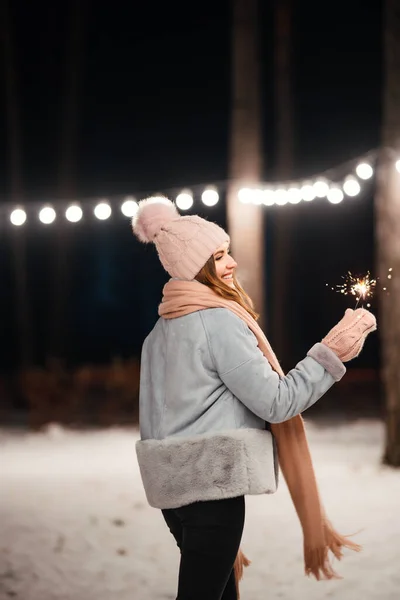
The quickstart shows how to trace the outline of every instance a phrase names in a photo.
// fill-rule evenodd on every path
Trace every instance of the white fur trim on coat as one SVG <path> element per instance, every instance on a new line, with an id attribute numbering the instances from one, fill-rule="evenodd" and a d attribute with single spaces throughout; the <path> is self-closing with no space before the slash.
<path id="1" fill-rule="evenodd" d="M 161 509 L 177 508 L 198 501 L 204 501 L 228 498 L 250 494 L 275 493 L 278 483 L 278 465 L 274 439 L 270 431 L 255 429 L 239 429 L 230 431 L 209 433 L 190 437 L 170 437 L 163 440 L 145 440 L 136 442 L 136 451 L 144 487 L 149 504 L 153 507 Z"/>
<path id="2" fill-rule="evenodd" d="M 328 371 L 336 382 L 340 381 L 346 372 L 346 367 L 334 352 L 329 347 L 322 343 L 316 343 L 306 354 L 315 360 Z"/>

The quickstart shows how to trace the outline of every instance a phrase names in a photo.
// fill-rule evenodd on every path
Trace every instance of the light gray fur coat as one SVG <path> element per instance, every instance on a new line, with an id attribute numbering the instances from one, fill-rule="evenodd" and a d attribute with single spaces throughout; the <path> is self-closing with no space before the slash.
<path id="1" fill-rule="evenodd" d="M 278 468 L 274 440 L 267 424 L 283 422 L 312 406 L 345 372 L 345 367 L 333 352 L 322 344 L 316 344 L 302 361 L 284 377 L 280 377 L 271 367 L 259 349 L 254 335 L 240 318 L 226 308 L 215 308 L 195 312 L 172 320 L 160 319 L 144 342 L 142 353 L 140 391 L 140 427 L 141 439 L 136 445 L 138 461 L 147 498 L 150 505 L 162 509 L 179 507 L 198 501 L 226 498 L 249 494 L 272 493 L 277 490 Z"/>

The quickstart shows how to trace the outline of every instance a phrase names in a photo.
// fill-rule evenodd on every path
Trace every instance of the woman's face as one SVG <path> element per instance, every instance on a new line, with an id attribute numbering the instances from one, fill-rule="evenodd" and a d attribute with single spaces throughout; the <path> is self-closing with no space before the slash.
<path id="1" fill-rule="evenodd" d="M 234 287 L 233 276 L 234 271 L 238 265 L 233 258 L 229 253 L 229 241 L 220 246 L 214 253 L 214 258 L 216 273 L 219 278 L 224 281 L 224 283 L 233 288 Z"/>

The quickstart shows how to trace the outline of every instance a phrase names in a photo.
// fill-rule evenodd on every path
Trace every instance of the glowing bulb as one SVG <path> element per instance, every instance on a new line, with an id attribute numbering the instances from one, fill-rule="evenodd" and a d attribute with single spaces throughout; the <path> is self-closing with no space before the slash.
<path id="1" fill-rule="evenodd" d="M 253 204 L 258 205 L 264 204 L 263 203 L 264 199 L 264 195 L 262 190 L 260 189 L 255 189 L 257 190 L 253 190 L 252 199 Z"/>
<path id="2" fill-rule="evenodd" d="M 329 186 L 327 182 L 323 180 L 317 180 L 313 185 L 313 187 L 315 194 L 318 198 L 321 198 L 326 197 L 329 191 Z"/>
<path id="3" fill-rule="evenodd" d="M 275 203 L 280 206 L 286 205 L 287 204 L 289 199 L 288 194 L 286 189 L 282 188 L 279 188 L 275 190 Z"/>
<path id="4" fill-rule="evenodd" d="M 263 204 L 266 206 L 271 206 L 275 204 L 275 192 L 271 189 L 266 189 L 262 191 L 263 200 Z"/>
<path id="5" fill-rule="evenodd" d="M 14 210 L 13 210 L 10 216 L 10 220 L 13 225 L 16 226 L 20 226 L 24 224 L 27 218 L 26 212 L 22 209 L 16 209 Z"/>
<path id="6" fill-rule="evenodd" d="M 176 204 L 180 210 L 187 210 L 191 208 L 193 204 L 193 197 L 191 193 L 187 191 L 184 191 L 177 196 L 176 200 Z"/>
<path id="7" fill-rule="evenodd" d="M 56 215 L 55 210 L 51 207 L 47 206 L 42 209 L 39 213 L 39 217 L 40 221 L 44 224 L 49 224 L 53 223 L 56 217 Z"/>
<path id="8" fill-rule="evenodd" d="M 67 208 L 65 215 L 68 221 L 75 223 L 81 220 L 83 215 L 83 212 L 80 206 L 76 205 L 72 205 Z"/>
<path id="9" fill-rule="evenodd" d="M 356 167 L 356 172 L 359 178 L 366 180 L 371 178 L 373 174 L 373 168 L 367 163 L 361 163 Z"/>
<path id="10" fill-rule="evenodd" d="M 94 210 L 94 213 L 97 219 L 101 220 L 105 220 L 109 218 L 111 215 L 112 211 L 110 206 L 107 201 L 103 201 L 96 205 L 96 206 Z"/>
<path id="11" fill-rule="evenodd" d="M 239 201 L 245 204 L 251 203 L 252 201 L 252 197 L 254 190 L 253 190 L 249 188 L 243 188 L 238 191 L 238 197 Z"/>
<path id="12" fill-rule="evenodd" d="M 302 199 L 305 201 L 313 201 L 316 196 L 315 190 L 314 189 L 312 185 L 306 184 L 302 186 L 301 191 Z"/>
<path id="13" fill-rule="evenodd" d="M 127 197 L 123 203 L 121 207 L 121 212 L 122 212 L 124 216 L 131 218 L 135 216 L 137 212 L 139 207 L 137 202 L 131 197 Z"/>
<path id="14" fill-rule="evenodd" d="M 327 195 L 327 200 L 333 204 L 337 204 L 339 203 L 343 200 L 344 196 L 344 195 L 342 191 L 339 187 L 335 186 L 331 186 Z"/>
<path id="15" fill-rule="evenodd" d="M 300 189 L 295 187 L 291 187 L 288 191 L 287 194 L 288 192 L 289 203 L 294 204 L 298 204 L 302 199 L 302 194 Z"/>
<path id="16" fill-rule="evenodd" d="M 207 188 L 202 194 L 202 200 L 203 204 L 210 207 L 215 205 L 217 204 L 219 200 L 219 196 L 218 191 L 214 188 Z"/>
<path id="17" fill-rule="evenodd" d="M 397 160 L 396 163 L 396 169 L 400 174 L 400 160 Z"/>
<path id="18" fill-rule="evenodd" d="M 343 189 L 346 194 L 351 197 L 358 195 L 361 190 L 361 188 L 359 182 L 353 177 L 348 177 L 345 181 L 343 185 Z"/>

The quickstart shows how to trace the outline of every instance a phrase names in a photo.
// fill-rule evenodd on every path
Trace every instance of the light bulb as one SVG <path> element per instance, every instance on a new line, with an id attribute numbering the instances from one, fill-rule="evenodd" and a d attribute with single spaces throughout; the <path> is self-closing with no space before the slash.
<path id="1" fill-rule="evenodd" d="M 301 190 L 301 194 L 304 201 L 311 201 L 315 199 L 316 194 L 314 189 L 312 185 L 308 184 L 306 184 L 302 186 Z"/>
<path id="2" fill-rule="evenodd" d="M 110 206 L 107 201 L 102 201 L 96 205 L 95 210 L 94 208 L 94 213 L 97 219 L 101 220 L 105 220 L 109 218 L 111 216 L 112 210 Z"/>
<path id="3" fill-rule="evenodd" d="M 10 216 L 10 220 L 13 225 L 15 226 L 19 226 L 23 225 L 26 221 L 27 217 L 26 212 L 22 209 L 17 209 L 13 210 Z"/>
<path id="4" fill-rule="evenodd" d="M 266 206 L 271 206 L 275 204 L 275 192 L 271 189 L 264 189 L 262 192 L 263 204 Z"/>
<path id="5" fill-rule="evenodd" d="M 193 197 L 190 191 L 184 191 L 178 195 L 176 199 L 176 204 L 180 210 L 187 210 L 191 208 L 193 204 Z"/>
<path id="6" fill-rule="evenodd" d="M 343 191 L 337 186 L 331 186 L 327 195 L 327 198 L 329 202 L 333 204 L 337 204 L 339 203 L 343 200 L 344 196 Z"/>
<path id="7" fill-rule="evenodd" d="M 302 199 L 302 194 L 300 189 L 296 187 L 290 187 L 287 193 L 289 199 L 289 203 L 294 204 L 298 204 Z"/>
<path id="8" fill-rule="evenodd" d="M 373 174 L 373 168 L 367 163 L 361 163 L 356 167 L 356 172 L 359 178 L 366 180 L 371 178 Z"/>
<path id="9" fill-rule="evenodd" d="M 278 188 L 275 192 L 275 201 L 277 205 L 282 206 L 287 204 L 289 200 L 289 197 L 286 189 L 282 188 Z"/>
<path id="10" fill-rule="evenodd" d="M 313 185 L 313 187 L 315 194 L 318 198 L 321 198 L 326 197 L 329 191 L 329 186 L 327 182 L 321 179 L 322 180 L 317 180 Z"/>
<path id="11" fill-rule="evenodd" d="M 76 205 L 72 205 L 67 208 L 65 215 L 68 221 L 75 223 L 81 220 L 83 215 L 83 212 L 80 206 Z"/>
<path id="12" fill-rule="evenodd" d="M 139 207 L 137 202 L 131 197 L 127 197 L 121 206 L 121 212 L 122 212 L 124 216 L 131 218 L 135 216 L 137 212 Z"/>
<path id="13" fill-rule="evenodd" d="M 39 217 L 40 221 L 44 224 L 49 224 L 53 223 L 56 217 L 56 215 L 55 211 L 52 207 L 48 206 L 43 208 L 42 208 L 39 213 Z"/>
<path id="14" fill-rule="evenodd" d="M 219 196 L 218 191 L 214 188 L 208 188 L 202 192 L 202 200 L 203 204 L 210 207 L 215 205 L 217 204 L 219 200 Z"/>
<path id="15" fill-rule="evenodd" d="M 351 197 L 358 195 L 361 190 L 361 188 L 359 182 L 353 177 L 348 177 L 345 181 L 343 185 L 343 189 L 346 194 Z"/>
<path id="16" fill-rule="evenodd" d="M 251 203 L 252 201 L 252 197 L 255 191 L 249 188 L 241 188 L 238 192 L 238 197 L 239 201 L 245 204 Z"/>

